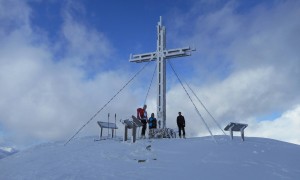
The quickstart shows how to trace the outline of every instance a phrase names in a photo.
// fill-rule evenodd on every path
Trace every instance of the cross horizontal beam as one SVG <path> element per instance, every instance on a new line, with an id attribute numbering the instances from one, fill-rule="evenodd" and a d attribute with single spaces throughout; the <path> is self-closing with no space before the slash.
<path id="1" fill-rule="evenodd" d="M 191 55 L 191 51 L 195 51 L 195 49 L 191 49 L 190 47 L 184 47 L 186 48 L 181 48 L 166 50 L 162 51 L 164 58 L 168 59 L 171 58 L 181 57 L 185 56 L 189 56 Z M 142 62 L 155 61 L 157 58 L 158 53 L 161 53 L 159 52 L 153 52 L 149 53 L 140 54 L 132 55 L 131 53 L 129 61 L 132 62 L 140 63 Z"/>
<path id="2" fill-rule="evenodd" d="M 162 17 L 160 17 L 160 20 L 157 25 L 157 37 L 156 41 L 157 45 L 156 51 L 147 53 L 140 54 L 130 55 L 129 60 L 131 62 L 140 63 L 145 62 L 156 61 L 157 71 L 157 120 L 163 122 L 163 128 L 166 128 L 166 60 L 173 58 L 182 57 L 191 55 L 191 51 L 195 51 L 195 49 L 191 49 L 190 47 L 179 48 L 175 49 L 171 49 L 167 50 L 166 47 L 166 30 L 165 26 L 162 25 Z"/>

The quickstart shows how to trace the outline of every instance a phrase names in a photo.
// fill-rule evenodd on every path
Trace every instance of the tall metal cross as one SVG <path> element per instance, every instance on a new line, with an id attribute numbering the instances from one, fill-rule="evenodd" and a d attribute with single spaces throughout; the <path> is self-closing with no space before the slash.
<path id="1" fill-rule="evenodd" d="M 155 61 L 156 59 L 157 65 L 157 120 L 163 122 L 163 128 L 166 128 L 166 60 L 172 58 L 187 56 L 191 56 L 191 51 L 195 51 L 189 47 L 166 50 L 166 30 L 165 26 L 162 25 L 162 18 L 160 15 L 160 21 L 158 22 L 157 29 L 157 48 L 155 52 L 133 55 L 131 53 L 129 61 L 139 63 L 144 62 Z"/>

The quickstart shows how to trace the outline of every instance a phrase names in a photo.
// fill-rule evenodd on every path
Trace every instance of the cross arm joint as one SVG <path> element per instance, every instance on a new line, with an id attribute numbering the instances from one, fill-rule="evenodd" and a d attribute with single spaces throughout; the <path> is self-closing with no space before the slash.
<path id="1" fill-rule="evenodd" d="M 130 56 L 129 61 L 132 62 L 140 63 L 143 62 L 154 61 L 156 58 L 156 52 L 150 52 L 152 53 L 147 53 L 132 55 L 131 53 Z"/>

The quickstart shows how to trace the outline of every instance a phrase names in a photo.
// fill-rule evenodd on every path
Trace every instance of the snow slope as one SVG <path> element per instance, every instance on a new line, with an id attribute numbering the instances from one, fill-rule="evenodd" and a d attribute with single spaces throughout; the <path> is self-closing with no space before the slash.
<path id="1" fill-rule="evenodd" d="M 211 137 L 207 137 L 183 139 L 171 139 L 139 140 L 133 144 L 115 139 L 111 139 L 93 142 L 93 137 L 79 138 L 64 146 L 64 142 L 59 142 L 43 144 L 15 154 L 0 160 L 0 180 L 21 179 L 35 180 L 46 179 L 112 179 L 182 179 L 197 180 L 201 179 L 210 180 L 233 180 L 237 179 L 250 180 L 273 180 L 286 179 L 299 180 L 300 176 L 300 146 L 292 144 L 269 139 L 257 138 L 246 138 L 246 142 L 241 142 L 240 137 L 235 137 L 232 142 L 227 136 L 216 136 L 217 143 L 214 142 Z"/>
<path id="2" fill-rule="evenodd" d="M 18 152 L 17 150 L 11 147 L 1 146 L 0 147 L 0 159 L 4 158 L 5 157 L 9 156 Z"/>

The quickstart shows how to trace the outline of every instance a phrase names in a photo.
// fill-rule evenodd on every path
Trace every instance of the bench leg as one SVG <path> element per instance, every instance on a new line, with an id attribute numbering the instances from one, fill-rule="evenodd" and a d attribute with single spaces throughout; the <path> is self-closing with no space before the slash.
<path id="1" fill-rule="evenodd" d="M 128 137 L 127 136 L 128 130 L 127 126 L 125 126 L 124 137 L 124 141 L 127 141 Z"/>
<path id="2" fill-rule="evenodd" d="M 133 143 L 135 143 L 136 139 L 136 126 L 134 124 L 132 131 Z"/>
<path id="3" fill-rule="evenodd" d="M 244 140 L 244 130 L 241 130 L 241 135 L 243 142 Z"/>

